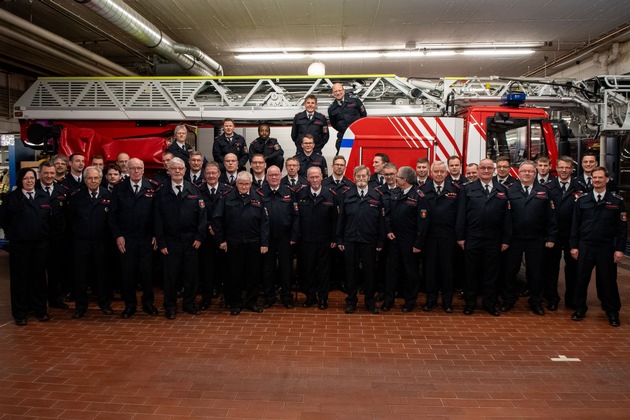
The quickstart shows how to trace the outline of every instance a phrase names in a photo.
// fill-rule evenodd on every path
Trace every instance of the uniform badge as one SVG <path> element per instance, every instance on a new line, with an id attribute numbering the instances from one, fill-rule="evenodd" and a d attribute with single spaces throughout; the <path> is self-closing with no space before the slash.
<path id="1" fill-rule="evenodd" d="M 622 212 L 621 211 L 620 216 L 621 221 L 625 222 L 627 221 L 626 212 Z"/>
<path id="2" fill-rule="evenodd" d="M 322 130 L 325 135 L 328 131 L 327 125 L 326 127 L 325 125 L 322 129 Z"/>
<path id="3" fill-rule="evenodd" d="M 553 200 L 550 201 L 551 205 L 551 207 L 554 211 L 555 209 L 555 205 L 553 201 Z"/>
<path id="4" fill-rule="evenodd" d="M 204 200 L 200 199 L 199 202 L 199 207 L 203 209 L 204 207 L 205 209 L 205 204 Z"/>
<path id="5" fill-rule="evenodd" d="M 427 210 L 425 209 L 421 209 L 421 218 L 426 218 L 427 214 Z"/>

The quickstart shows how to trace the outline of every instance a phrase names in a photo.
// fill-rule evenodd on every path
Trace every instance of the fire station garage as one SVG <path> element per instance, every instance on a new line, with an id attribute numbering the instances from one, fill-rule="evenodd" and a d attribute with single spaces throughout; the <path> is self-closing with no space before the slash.
<path id="1" fill-rule="evenodd" d="M 0 420 L 39 418 L 82 419 L 281 419 L 566 418 L 627 418 L 630 405 L 630 267 L 626 210 L 630 196 L 630 9 L 626 0 L 3 0 L 0 6 Z"/>

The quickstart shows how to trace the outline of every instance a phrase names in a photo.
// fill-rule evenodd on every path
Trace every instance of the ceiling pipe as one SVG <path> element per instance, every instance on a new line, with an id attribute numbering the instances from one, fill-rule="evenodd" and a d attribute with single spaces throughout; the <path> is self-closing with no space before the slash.
<path id="1" fill-rule="evenodd" d="M 110 22 L 134 37 L 148 47 L 153 49 L 159 55 L 173 62 L 194 75 L 203 76 L 223 75 L 223 71 L 221 66 L 196 47 L 176 43 L 140 14 L 125 4 L 116 0 L 74 0 L 89 8 Z"/>
<path id="2" fill-rule="evenodd" d="M 122 76 L 135 76 L 136 74 L 121 66 L 83 48 L 59 36 L 37 26 L 8 12 L 4 9 L 0 9 L 0 21 L 4 22 L 21 30 L 28 34 L 39 38 L 45 40 L 47 44 L 52 44 L 52 48 L 56 51 L 63 50 L 76 54 L 84 63 L 89 61 L 95 65 L 93 73 L 99 75 L 110 74 Z M 75 57 L 71 57 L 73 62 L 81 62 Z"/>

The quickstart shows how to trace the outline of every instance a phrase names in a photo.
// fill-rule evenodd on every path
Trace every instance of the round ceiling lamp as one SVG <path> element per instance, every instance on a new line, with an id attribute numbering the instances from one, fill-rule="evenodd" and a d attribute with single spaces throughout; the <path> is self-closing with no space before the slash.
<path id="1" fill-rule="evenodd" d="M 310 76 L 324 76 L 326 73 L 324 64 L 320 62 L 314 62 L 308 67 L 307 74 Z"/>

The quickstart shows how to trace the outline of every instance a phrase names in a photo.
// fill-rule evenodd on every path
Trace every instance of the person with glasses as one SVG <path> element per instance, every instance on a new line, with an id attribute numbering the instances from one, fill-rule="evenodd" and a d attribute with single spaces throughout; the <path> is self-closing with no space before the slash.
<path id="1" fill-rule="evenodd" d="M 508 249 L 511 240 L 512 228 L 507 189 L 497 181 L 493 179 L 494 163 L 491 159 L 485 158 L 479 164 L 479 179 L 462 186 L 461 190 L 456 223 L 456 238 L 459 245 L 464 251 L 467 276 L 464 290 L 465 306 L 464 315 L 472 315 L 477 305 L 477 294 L 479 280 L 481 284 L 483 309 L 493 316 L 499 316 L 500 312 L 496 309 L 497 289 L 497 283 L 499 272 L 499 266 L 498 262 L 502 253 Z"/>

